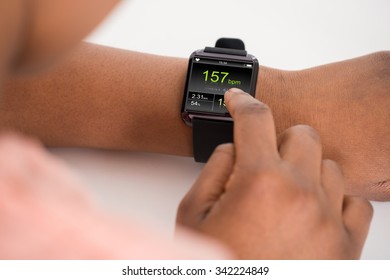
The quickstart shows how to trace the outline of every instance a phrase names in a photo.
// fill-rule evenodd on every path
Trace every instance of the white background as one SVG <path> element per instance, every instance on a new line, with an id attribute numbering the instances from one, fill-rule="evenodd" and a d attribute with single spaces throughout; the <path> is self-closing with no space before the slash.
<path id="1" fill-rule="evenodd" d="M 262 65 L 284 69 L 300 69 L 350 58 L 381 50 L 390 50 L 390 0 L 330 0 L 326 1 L 300 0 L 293 1 L 283 0 L 275 0 L 269 1 L 257 0 L 134 0 L 122 2 L 110 16 L 87 40 L 91 42 L 138 51 L 171 56 L 188 57 L 193 50 L 213 44 L 218 37 L 238 37 L 244 39 L 248 51 L 256 56 Z M 147 221 L 165 232 L 171 232 L 174 225 L 176 207 L 203 167 L 189 158 L 138 153 L 101 151 L 81 149 L 52 149 L 53 153 L 66 160 L 87 183 L 91 191 L 107 209 L 138 220 Z M 390 203 L 374 203 L 375 213 L 371 230 L 363 254 L 364 259 L 390 259 Z"/>

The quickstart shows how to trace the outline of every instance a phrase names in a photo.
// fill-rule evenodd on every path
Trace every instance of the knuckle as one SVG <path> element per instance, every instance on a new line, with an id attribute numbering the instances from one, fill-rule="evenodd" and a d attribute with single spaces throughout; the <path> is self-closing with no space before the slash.
<path id="1" fill-rule="evenodd" d="M 315 210 L 319 210 L 319 202 L 318 197 L 316 194 L 316 192 L 311 189 L 303 187 L 297 187 L 299 188 L 295 188 L 295 192 L 294 192 L 297 203 L 301 204 L 307 209 Z"/>
<path id="2" fill-rule="evenodd" d="M 336 173 L 342 174 L 342 171 L 340 166 L 336 161 L 329 159 L 324 159 L 322 162 L 323 167 L 333 171 L 334 172 L 338 172 Z"/>
<path id="3" fill-rule="evenodd" d="M 178 206 L 177 212 L 180 213 L 186 212 L 186 211 L 188 208 L 188 200 L 186 196 L 180 201 L 180 202 Z"/>
<path id="4" fill-rule="evenodd" d="M 303 135 L 308 136 L 314 140 L 316 142 L 321 142 L 321 139 L 318 132 L 312 127 L 307 125 L 298 125 L 297 127 L 299 128 Z"/>
<path id="5" fill-rule="evenodd" d="M 231 143 L 224 143 L 219 145 L 215 148 L 214 153 L 220 153 L 230 155 L 234 153 L 234 145 Z"/>
<path id="6" fill-rule="evenodd" d="M 177 210 L 176 217 L 176 221 L 179 223 L 185 223 L 183 222 L 187 219 L 186 218 L 185 219 L 187 211 L 186 205 L 185 205 L 181 203 L 180 203 Z"/>
<path id="7" fill-rule="evenodd" d="M 360 219 L 366 221 L 368 224 L 372 219 L 374 212 L 373 206 L 371 204 L 368 200 L 362 197 L 356 196 L 348 196 L 344 197 L 344 206 L 346 203 L 347 207 L 351 208 L 351 212 L 353 210 L 360 213 Z"/>
<path id="8" fill-rule="evenodd" d="M 249 184 L 248 184 L 250 191 L 256 190 L 263 195 L 264 190 L 269 196 L 279 197 L 281 196 L 285 197 L 289 197 L 293 199 L 300 195 L 301 190 L 293 185 L 292 181 L 287 178 L 281 174 L 279 169 L 271 167 L 266 169 L 265 170 L 263 166 L 260 171 L 255 169 L 251 171 L 252 174 L 247 175 L 246 178 L 251 178 Z"/>
<path id="9" fill-rule="evenodd" d="M 280 179 L 271 168 L 266 170 L 260 170 L 256 167 L 250 166 L 239 166 L 240 171 L 235 173 L 242 175 L 237 179 L 241 184 L 245 185 L 244 191 L 246 191 L 251 197 L 257 194 L 261 194 L 265 189 L 268 193 L 275 192 L 276 187 L 280 185 L 279 183 Z"/>
<path id="10" fill-rule="evenodd" d="M 191 199 L 189 195 L 189 193 L 187 193 L 181 201 L 178 206 L 176 213 L 176 222 L 181 224 L 183 225 L 187 225 L 187 226 L 191 225 L 193 219 L 193 215 Z"/>
<path id="11" fill-rule="evenodd" d="M 319 145 L 321 145 L 321 139 L 318 132 L 312 127 L 307 125 L 296 125 L 286 130 L 285 134 L 284 135 L 285 140 L 294 139 L 298 139 L 301 141 L 305 140 L 305 139 L 318 144 Z"/>
<path id="12" fill-rule="evenodd" d="M 333 160 L 329 159 L 324 159 L 323 161 L 323 165 L 324 164 L 331 167 L 338 168 L 339 166 L 337 162 Z"/>
<path id="13" fill-rule="evenodd" d="M 246 188 L 243 188 L 247 191 L 247 195 L 254 199 L 262 199 L 270 201 L 277 199 L 279 202 L 284 201 L 282 202 L 291 205 L 291 210 L 310 219 L 315 219 L 321 223 L 325 223 L 327 219 L 326 212 L 321 201 L 320 193 L 314 188 L 303 186 L 298 182 L 291 179 L 291 177 L 281 176 L 280 170 L 274 168 L 270 168 L 254 174 L 255 170 L 250 174 L 246 173 L 245 177 L 250 178 Z"/>
<path id="14" fill-rule="evenodd" d="M 367 199 L 365 203 L 367 211 L 367 212 L 369 215 L 370 221 L 372 220 L 374 213 L 374 209 L 371 203 L 370 203 Z"/>
<path id="15" fill-rule="evenodd" d="M 374 210 L 372 204 L 367 200 L 362 198 L 361 200 L 360 198 L 359 206 L 363 209 L 367 216 L 366 216 L 369 221 L 371 221 L 374 213 Z"/>
<path id="16" fill-rule="evenodd" d="M 280 176 L 277 171 L 272 168 L 263 169 L 259 171 L 256 167 L 252 172 L 253 172 L 252 178 L 253 176 L 254 180 L 253 181 L 260 185 L 267 185 L 265 186 L 277 184 L 280 180 Z"/>
<path id="17" fill-rule="evenodd" d="M 237 108 L 236 109 L 236 115 L 251 115 L 249 116 L 256 115 L 254 116 L 258 115 L 271 114 L 271 111 L 269 107 L 265 104 L 258 101 L 254 99 L 253 102 L 250 103 L 245 105 L 246 106 L 240 106 Z"/>
<path id="18" fill-rule="evenodd" d="M 178 206 L 177 212 L 181 217 L 186 215 L 188 212 L 190 208 L 190 198 L 188 193 L 187 193 L 180 202 Z"/>

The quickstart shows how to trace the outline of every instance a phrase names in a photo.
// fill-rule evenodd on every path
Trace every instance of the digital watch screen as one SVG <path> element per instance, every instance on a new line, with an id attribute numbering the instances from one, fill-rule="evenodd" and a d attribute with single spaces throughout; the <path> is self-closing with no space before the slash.
<path id="1" fill-rule="evenodd" d="M 224 93 L 233 87 L 239 88 L 246 92 L 249 92 L 251 83 L 253 68 L 253 63 L 229 61 L 227 60 L 218 60 L 206 58 L 194 57 L 192 65 L 191 77 L 188 86 L 188 94 L 185 109 L 189 111 L 198 112 L 223 114 L 224 115 L 228 113 L 224 104 Z"/>
<path id="2" fill-rule="evenodd" d="M 195 161 L 200 162 L 206 162 L 217 146 L 223 143 L 233 143 L 233 133 L 234 123 L 224 103 L 224 95 L 230 88 L 238 88 L 254 96 L 255 95 L 258 72 L 258 61 L 254 56 L 247 53 L 245 46 L 242 40 L 234 38 L 221 38 L 217 40 L 215 47 L 209 47 L 193 52 L 189 59 L 188 69 L 182 104 L 181 115 L 186 124 L 192 127 L 192 133 L 193 153 Z"/>
<path id="3" fill-rule="evenodd" d="M 187 123 L 191 123 L 191 118 L 195 115 L 206 117 L 214 116 L 218 118 L 225 117 L 230 117 L 224 103 L 224 94 L 231 88 L 239 88 L 248 93 L 254 95 L 257 77 L 257 60 L 253 57 L 234 57 L 227 55 L 224 57 L 214 54 L 208 55 L 200 51 L 193 54 L 190 59 L 186 87 L 182 110 L 184 119 Z"/>

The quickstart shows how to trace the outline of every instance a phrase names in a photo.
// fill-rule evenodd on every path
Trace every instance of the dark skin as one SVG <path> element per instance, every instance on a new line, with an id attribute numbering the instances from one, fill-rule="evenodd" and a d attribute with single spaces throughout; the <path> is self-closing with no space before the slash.
<path id="1" fill-rule="evenodd" d="M 344 196 L 345 180 L 336 162 L 322 159 L 322 148 L 319 135 L 310 127 L 302 125 L 293 127 L 287 130 L 277 139 L 271 110 L 265 105 L 245 93 L 231 89 L 225 96 L 225 103 L 235 122 L 234 133 L 234 144 L 226 144 L 218 147 L 205 167 L 197 181 L 180 204 L 177 219 L 178 223 L 219 239 L 230 245 L 240 258 L 247 259 L 354 259 L 359 258 L 367 234 L 372 212 L 370 204 L 365 199 Z M 262 129 L 255 129 L 261 125 Z M 260 235 L 262 240 L 257 240 Z"/>
<path id="2" fill-rule="evenodd" d="M 179 116 L 187 64 L 187 59 L 162 57 L 82 43 L 74 52 L 52 71 L 34 76 L 18 76 L 8 81 L 0 106 L 0 127 L 14 129 L 39 138 L 48 146 L 70 146 L 154 152 L 188 156 L 192 156 L 191 129 L 184 124 Z M 296 124 L 307 124 L 315 128 L 321 136 L 324 149 L 324 157 L 339 162 L 347 179 L 347 193 L 357 195 L 376 200 L 390 200 L 390 109 L 390 52 L 381 52 L 354 59 L 300 71 L 285 71 L 260 67 L 256 97 L 270 106 L 273 110 L 277 134 Z M 167 98 L 155 103 L 156 92 Z"/>
<path id="3" fill-rule="evenodd" d="M 236 124 L 235 143 L 217 148 L 214 158 L 224 156 L 226 166 L 214 166 L 219 160 L 209 163 L 187 197 L 209 189 L 212 197 L 206 192 L 191 205 L 183 203 L 179 213 L 179 222 L 196 232 L 213 237 L 211 244 L 218 240 L 232 253 L 204 244 L 205 240 L 178 248 L 135 226 L 129 227 L 102 213 L 82 190 L 82 185 L 61 162 L 53 158 L 36 142 L 16 136 L 0 135 L 0 199 L 0 240 L 2 258 L 140 258 L 194 258 L 193 251 L 201 247 L 201 258 L 219 257 L 250 258 L 358 258 L 364 243 L 373 210 L 364 198 L 346 198 L 343 191 L 347 184 L 349 192 L 387 199 L 389 194 L 385 188 L 372 192 L 368 185 L 388 180 L 389 159 L 388 92 L 388 52 L 303 71 L 289 72 L 260 67 L 256 97 L 273 107 L 274 117 L 265 105 L 241 92 L 227 98 L 226 102 Z M 77 44 L 117 1 L 109 0 L 97 4 L 91 0 L 55 0 L 15 1 L 11 6 L 0 0 L 1 13 L 0 26 L 2 31 L 12 29 L 11 33 L 0 40 L 0 77 L 4 82 L 0 103 L 0 127 L 39 138 L 47 146 L 72 146 L 156 152 L 191 156 L 191 129 L 182 122 L 179 115 L 187 63 L 186 59 L 155 56 L 81 43 L 68 57 L 63 52 Z M 297 251 L 295 247 L 278 245 L 297 236 L 303 238 L 305 250 Z M 382 137 L 379 142 L 376 137 L 366 136 L 345 120 L 353 120 L 357 126 Z M 335 161 L 323 161 L 324 157 L 338 158 L 342 163 L 347 182 Z M 306 126 L 299 126 L 283 132 L 287 127 L 304 122 L 313 125 L 319 133 Z M 379 114 L 360 115 L 371 104 Z M 63 61 L 52 69 L 46 67 L 59 55 Z M 274 234 L 269 234 L 256 224 L 265 221 Z M 366 98 L 355 96 L 362 89 L 372 103 L 360 101 Z M 364 162 L 360 160 L 361 154 L 378 160 Z M 154 102 L 157 94 L 165 95 L 164 102 Z M 266 205 L 283 211 L 262 211 Z M 294 231 L 279 231 L 278 227 L 291 228 L 293 222 Z M 211 176 L 208 166 L 212 166 L 217 176 Z M 269 186 L 274 190 L 261 195 Z M 37 72 L 44 66 L 48 72 Z M 257 210 L 261 210 L 262 217 L 260 221 Z M 339 107 L 348 108 L 343 114 Z M 324 154 L 320 140 L 323 136 Z M 278 145 L 277 134 L 282 134 Z M 360 172 L 368 176 L 361 179 Z M 337 122 L 331 120 L 340 115 Z"/>
<path id="4" fill-rule="evenodd" d="M 347 179 L 347 193 L 364 196 L 370 199 L 386 201 L 390 199 L 390 109 L 390 52 L 382 52 L 338 63 L 317 67 L 295 73 L 296 77 L 292 91 L 301 110 L 290 115 L 292 124 L 304 123 L 312 126 L 320 133 L 323 145 L 324 157 L 337 161 L 342 167 L 343 172 Z"/>

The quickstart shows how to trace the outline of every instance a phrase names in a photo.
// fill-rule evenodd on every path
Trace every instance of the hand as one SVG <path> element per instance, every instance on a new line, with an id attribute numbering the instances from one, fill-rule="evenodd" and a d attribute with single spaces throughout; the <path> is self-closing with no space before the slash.
<path id="1" fill-rule="evenodd" d="M 311 126 L 319 132 L 322 140 L 324 157 L 337 161 L 340 165 L 347 182 L 346 189 L 347 194 L 359 195 L 374 200 L 390 200 L 390 52 L 382 52 L 297 72 L 285 72 L 279 73 L 285 83 L 267 102 L 275 112 L 279 133 L 291 126 L 298 124 L 306 124 Z M 260 100 L 263 95 L 259 94 Z"/>
<path id="2" fill-rule="evenodd" d="M 272 115 L 268 107 L 248 95 L 236 90 L 230 90 L 225 96 L 226 105 L 234 120 L 234 144 L 225 144 L 218 147 L 209 160 L 198 179 L 180 204 L 177 217 L 178 223 L 218 239 L 230 246 L 240 259 L 346 259 L 359 258 L 368 230 L 372 214 L 372 206 L 362 198 L 344 196 L 345 181 L 337 164 L 329 160 L 322 160 L 322 151 L 318 134 L 308 126 L 296 126 L 285 131 L 277 141 Z"/>

